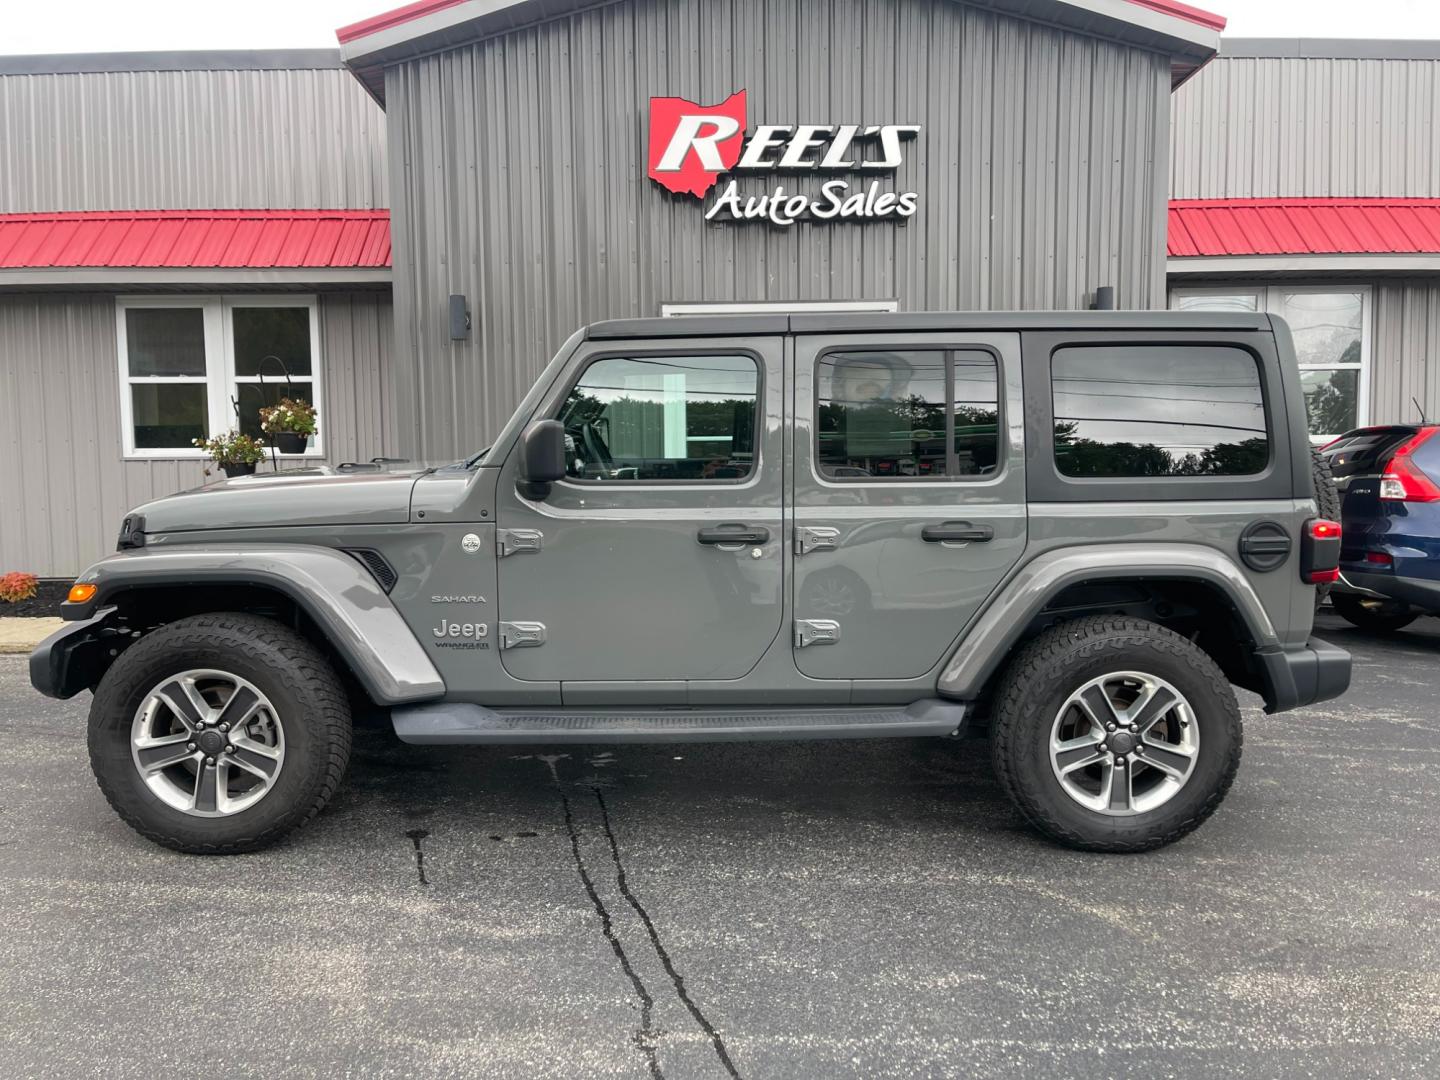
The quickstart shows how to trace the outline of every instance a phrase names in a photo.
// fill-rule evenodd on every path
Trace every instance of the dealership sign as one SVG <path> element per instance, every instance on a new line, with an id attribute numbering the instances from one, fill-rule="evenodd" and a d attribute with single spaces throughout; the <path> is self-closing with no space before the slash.
<path id="1" fill-rule="evenodd" d="M 747 137 L 747 94 L 743 89 L 720 104 L 707 107 L 680 98 L 660 97 L 650 99 L 648 176 L 672 193 L 704 200 L 724 176 L 729 178 L 705 210 L 706 221 L 766 221 L 785 228 L 800 220 L 824 222 L 910 218 L 918 210 L 918 193 L 883 191 L 881 181 L 868 176 L 893 173 L 902 165 L 904 142 L 920 134 L 919 125 L 760 125 Z M 765 194 L 742 194 L 738 177 L 749 174 L 830 176 L 819 184 L 818 195 L 804 194 L 779 181 Z"/>

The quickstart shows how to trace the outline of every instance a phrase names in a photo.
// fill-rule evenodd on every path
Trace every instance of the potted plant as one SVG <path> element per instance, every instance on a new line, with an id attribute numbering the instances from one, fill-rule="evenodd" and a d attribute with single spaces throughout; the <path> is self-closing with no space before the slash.
<path id="1" fill-rule="evenodd" d="M 206 440 L 199 438 L 192 441 L 194 445 L 205 450 L 229 477 L 253 475 L 257 464 L 263 460 L 265 455 L 265 446 L 262 441 L 245 434 L 232 430 Z"/>
<path id="2" fill-rule="evenodd" d="M 284 397 L 274 406 L 260 409 L 259 414 L 262 431 L 272 438 L 278 451 L 283 454 L 299 454 L 304 453 L 308 439 L 317 433 L 317 414 L 315 408 L 305 400 Z"/>

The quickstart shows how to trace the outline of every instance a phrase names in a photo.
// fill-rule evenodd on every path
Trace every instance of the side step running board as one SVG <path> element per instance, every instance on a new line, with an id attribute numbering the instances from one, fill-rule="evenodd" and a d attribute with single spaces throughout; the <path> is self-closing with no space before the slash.
<path id="1" fill-rule="evenodd" d="M 396 735 L 411 744 L 444 745 L 515 743 L 643 743 L 927 736 L 960 735 L 965 721 L 966 705 L 939 699 L 926 699 L 907 706 L 779 709 L 650 709 L 492 710 L 479 705 L 456 703 L 397 706 L 391 712 Z"/>

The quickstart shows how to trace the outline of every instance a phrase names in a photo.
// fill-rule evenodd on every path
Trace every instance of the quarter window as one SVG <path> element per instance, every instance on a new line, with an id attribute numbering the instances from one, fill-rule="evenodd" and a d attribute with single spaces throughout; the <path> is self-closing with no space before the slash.
<path id="1" fill-rule="evenodd" d="M 565 430 L 569 474 L 577 479 L 605 481 L 734 481 L 749 478 L 755 466 L 755 429 L 759 375 L 756 360 L 744 355 L 699 355 L 695 356 L 613 357 L 597 360 L 588 367 L 567 398 L 559 416 Z"/>
<path id="2" fill-rule="evenodd" d="M 246 297 L 125 297 L 117 302 L 118 347 L 122 385 L 121 406 L 124 449 L 127 456 L 173 458 L 202 456 L 192 441 L 234 428 L 260 437 L 258 410 L 284 397 L 303 398 L 319 408 L 318 329 L 314 297 Z M 307 452 L 321 453 L 317 435 Z"/>
<path id="3" fill-rule="evenodd" d="M 1207 346 L 1115 346 L 1059 349 L 1052 358 L 1055 460 L 1061 474 L 1073 477 L 1165 477 L 1254 475 L 1264 470 L 1270 458 L 1263 393 L 1256 359 L 1239 348 Z"/>
<path id="4" fill-rule="evenodd" d="M 998 466 L 998 378 L 995 357 L 980 350 L 875 350 L 828 353 L 817 362 L 816 464 L 821 476 L 834 480 L 962 478 L 992 475 Z"/>

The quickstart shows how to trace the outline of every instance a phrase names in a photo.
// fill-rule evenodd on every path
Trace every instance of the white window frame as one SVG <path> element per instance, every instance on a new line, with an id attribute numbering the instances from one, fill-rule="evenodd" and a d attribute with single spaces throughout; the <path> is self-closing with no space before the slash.
<path id="1" fill-rule="evenodd" d="M 1211 285 L 1200 287 L 1171 287 L 1169 305 L 1173 310 L 1178 299 L 1194 296 L 1221 296 L 1252 295 L 1256 297 L 1258 313 L 1267 313 L 1279 309 L 1281 294 L 1352 292 L 1361 295 L 1361 355 L 1358 363 L 1298 364 L 1300 371 L 1358 370 L 1356 409 L 1356 428 L 1370 425 L 1370 379 L 1373 344 L 1373 285 L 1344 281 L 1294 283 L 1246 282 L 1238 281 L 1228 285 Z M 1344 432 L 1312 434 L 1309 439 L 1315 444 L 1327 442 Z"/>
<path id="2" fill-rule="evenodd" d="M 135 446 L 132 386 L 150 384 L 205 384 L 207 388 L 207 420 L 211 435 L 239 427 L 231 400 L 238 395 L 238 386 L 259 384 L 260 377 L 235 375 L 233 311 L 245 307 L 305 307 L 309 312 L 311 360 L 310 401 L 322 418 L 322 425 L 302 457 L 306 459 L 324 458 L 323 366 L 321 360 L 318 299 L 312 294 L 154 295 L 117 297 L 116 318 L 121 430 L 123 457 L 128 460 L 200 460 L 209 456 L 197 447 L 139 448 Z M 139 308 L 199 308 L 204 315 L 205 376 L 131 376 L 128 361 L 127 311 Z M 277 371 L 273 378 L 267 373 L 264 381 L 284 383 L 284 376 Z M 285 460 L 298 460 L 301 456 L 287 455 Z"/>

